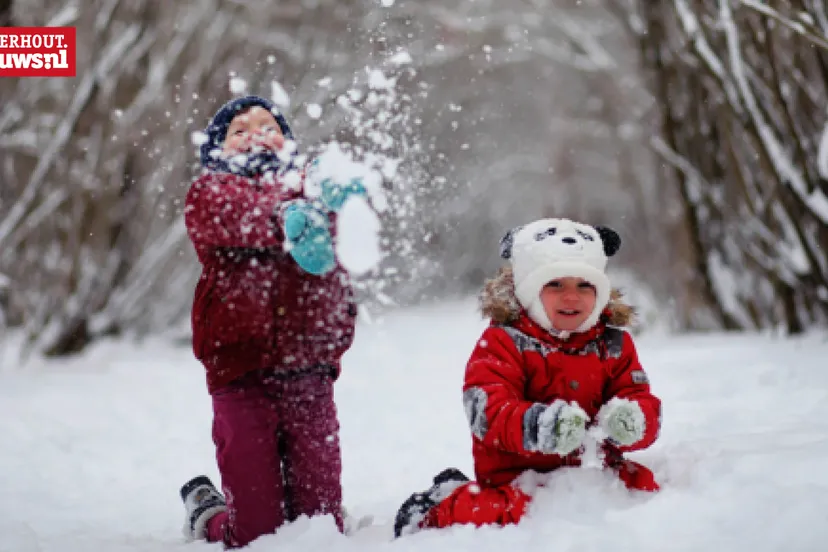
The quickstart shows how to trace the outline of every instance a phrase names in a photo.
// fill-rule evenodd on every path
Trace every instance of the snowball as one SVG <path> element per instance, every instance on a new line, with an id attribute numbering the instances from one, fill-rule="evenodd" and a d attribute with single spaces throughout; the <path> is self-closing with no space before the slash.
<path id="1" fill-rule="evenodd" d="M 319 118 L 322 114 L 322 107 L 318 104 L 314 103 L 307 106 L 307 112 L 309 117 L 315 120 Z"/>
<path id="2" fill-rule="evenodd" d="M 191 134 L 191 141 L 193 145 L 200 146 L 208 142 L 209 138 L 207 134 L 202 131 L 196 131 Z"/>
<path id="3" fill-rule="evenodd" d="M 229 87 L 230 91 L 234 94 L 244 94 L 247 90 L 247 83 L 244 79 L 237 77 L 231 77 L 229 83 Z"/>
<path id="4" fill-rule="evenodd" d="M 413 60 L 410 54 L 406 51 L 401 51 L 396 54 L 390 58 L 391 62 L 397 65 L 402 65 L 411 63 Z"/>
<path id="5" fill-rule="evenodd" d="M 383 89 L 390 89 L 394 88 L 395 82 L 393 79 L 389 79 L 382 71 L 374 69 L 370 71 L 369 78 L 369 87 L 374 90 Z"/>
<path id="6" fill-rule="evenodd" d="M 346 201 L 339 213 L 337 229 L 338 233 L 336 251 L 339 260 L 345 269 L 354 275 L 359 276 L 377 267 L 382 257 L 380 245 L 380 234 L 381 224 L 375 212 L 363 198 L 358 196 L 353 196 Z"/>

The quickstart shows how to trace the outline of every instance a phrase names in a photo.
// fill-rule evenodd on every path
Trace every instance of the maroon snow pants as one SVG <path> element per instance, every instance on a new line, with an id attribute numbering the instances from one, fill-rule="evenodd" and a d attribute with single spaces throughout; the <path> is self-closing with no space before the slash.
<path id="1" fill-rule="evenodd" d="M 211 518 L 208 523 L 208 542 L 222 542 L 229 548 L 241 547 L 262 535 L 272 533 L 287 521 L 292 521 L 302 515 L 333 515 L 340 530 L 342 526 L 341 458 L 339 440 L 339 428 L 333 396 L 333 379 L 329 376 L 316 374 L 269 377 L 256 371 L 213 395 L 213 437 L 217 450 L 217 459 L 228 510 Z"/>

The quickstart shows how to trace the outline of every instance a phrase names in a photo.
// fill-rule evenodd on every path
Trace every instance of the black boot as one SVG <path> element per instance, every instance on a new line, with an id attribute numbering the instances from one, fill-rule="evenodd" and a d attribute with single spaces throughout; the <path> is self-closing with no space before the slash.
<path id="1" fill-rule="evenodd" d="M 457 488 L 468 482 L 469 478 L 456 468 L 447 468 L 433 478 L 433 484 L 428 490 L 412 494 L 400 507 L 395 517 L 394 534 L 396 539 L 405 534 L 411 534 L 417 532 L 421 523 L 430 509 L 437 505 Z"/>
<path id="2" fill-rule="evenodd" d="M 188 541 L 200 539 L 206 539 L 206 533 L 207 523 L 214 515 L 227 509 L 224 498 L 206 476 L 199 476 L 186 483 L 180 490 L 180 494 L 185 506 L 185 520 L 183 532 Z"/>

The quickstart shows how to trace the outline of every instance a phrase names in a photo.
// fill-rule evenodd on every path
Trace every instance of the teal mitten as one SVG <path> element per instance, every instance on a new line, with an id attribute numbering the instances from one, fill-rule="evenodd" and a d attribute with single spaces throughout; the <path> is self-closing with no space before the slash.
<path id="1" fill-rule="evenodd" d="M 366 196 L 366 190 L 362 178 L 356 177 L 345 183 L 338 183 L 329 178 L 324 179 L 320 184 L 322 193 L 320 198 L 327 208 L 337 213 L 351 196 Z"/>
<path id="2" fill-rule="evenodd" d="M 345 162 L 339 158 L 336 162 L 338 168 L 334 171 L 329 167 L 336 161 L 332 161 L 338 156 L 333 155 L 329 158 L 324 155 L 315 159 L 309 166 L 307 173 L 308 180 L 314 187 L 318 186 L 319 199 L 328 211 L 339 212 L 348 199 L 354 196 L 367 196 L 367 191 L 362 176 L 347 177 L 335 173 L 351 172 L 350 165 L 346 163 L 343 168 L 338 165 Z M 323 164 L 328 165 L 328 168 L 322 169 Z M 330 160 L 323 163 L 323 158 Z"/>
<path id="3" fill-rule="evenodd" d="M 292 257 L 302 269 L 311 274 L 319 276 L 327 273 L 334 269 L 336 262 L 332 236 L 329 227 L 328 217 L 305 202 L 292 202 L 284 211 L 283 218 L 285 235 L 289 245 L 289 252 Z"/>

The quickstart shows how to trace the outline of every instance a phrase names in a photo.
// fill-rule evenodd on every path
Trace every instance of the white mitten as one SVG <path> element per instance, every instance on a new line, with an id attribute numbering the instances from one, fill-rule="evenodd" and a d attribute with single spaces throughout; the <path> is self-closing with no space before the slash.
<path id="1" fill-rule="evenodd" d="M 623 446 L 631 445 L 642 439 L 645 429 L 645 417 L 638 402 L 615 397 L 605 404 L 598 413 L 597 419 L 600 426 L 613 443 Z"/>
<path id="2" fill-rule="evenodd" d="M 586 431 L 586 427 L 589 417 L 583 409 L 574 402 L 568 403 L 561 400 L 556 400 L 550 405 L 539 411 L 537 417 L 537 440 L 535 444 L 535 450 L 548 454 L 567 455 L 578 449 L 582 444 Z"/>

